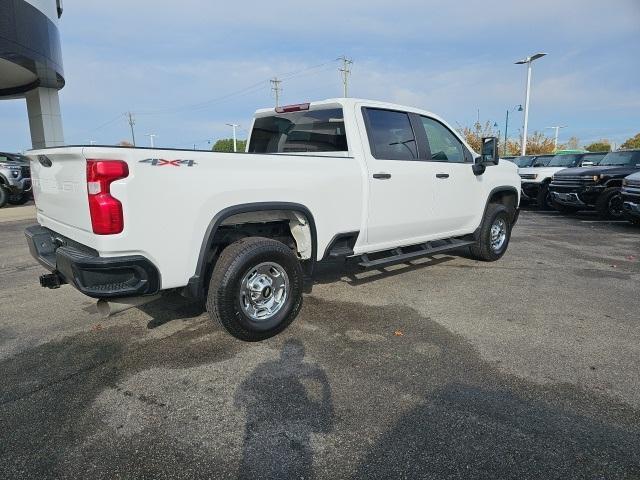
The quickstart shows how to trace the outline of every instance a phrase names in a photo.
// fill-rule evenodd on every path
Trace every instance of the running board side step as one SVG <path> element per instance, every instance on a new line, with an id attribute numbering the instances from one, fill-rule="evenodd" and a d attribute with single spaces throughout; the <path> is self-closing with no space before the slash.
<path id="1" fill-rule="evenodd" d="M 463 247 L 472 245 L 476 243 L 475 241 L 464 240 L 453 238 L 451 239 L 428 242 L 422 244 L 411 246 L 411 251 L 403 251 L 410 247 L 401 247 L 388 251 L 389 255 L 374 259 L 370 259 L 368 254 L 364 254 L 360 256 L 361 261 L 357 264 L 363 268 L 367 268 L 390 265 L 400 263 L 421 257 L 452 250 Z"/>

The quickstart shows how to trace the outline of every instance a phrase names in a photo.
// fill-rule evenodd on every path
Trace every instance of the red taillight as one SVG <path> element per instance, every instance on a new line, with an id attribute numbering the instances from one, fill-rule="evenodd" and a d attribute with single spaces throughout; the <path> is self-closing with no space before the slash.
<path id="1" fill-rule="evenodd" d="M 299 111 L 304 111 L 309 110 L 311 104 L 307 103 L 303 103 L 301 104 L 297 104 L 278 107 L 275 108 L 276 113 L 287 113 Z"/>
<path id="2" fill-rule="evenodd" d="M 93 232 L 101 235 L 116 234 L 122 232 L 124 227 L 123 211 L 121 202 L 110 195 L 110 185 L 113 181 L 127 177 L 129 173 L 126 162 L 118 160 L 87 160 L 87 183 L 89 207 Z"/>

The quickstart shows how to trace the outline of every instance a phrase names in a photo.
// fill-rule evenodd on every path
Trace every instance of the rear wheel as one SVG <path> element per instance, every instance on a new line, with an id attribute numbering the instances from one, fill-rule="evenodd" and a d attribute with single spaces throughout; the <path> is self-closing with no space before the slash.
<path id="1" fill-rule="evenodd" d="M 4 207 L 7 203 L 9 198 L 9 194 L 5 187 L 1 185 L 0 186 L 0 208 Z"/>
<path id="2" fill-rule="evenodd" d="M 297 316 L 302 305 L 303 275 L 300 263 L 291 249 L 282 243 L 271 239 L 259 237 L 248 237 L 235 242 L 223 250 L 215 265 L 210 281 L 206 305 L 210 317 L 219 322 L 232 336 L 245 341 L 260 341 L 271 337 L 283 331 Z"/>
<path id="3" fill-rule="evenodd" d="M 620 188 L 613 187 L 611 188 L 607 188 L 599 197 L 596 203 L 596 210 L 601 218 L 606 219 L 620 219 L 624 216 L 623 201 Z"/>
<path id="4" fill-rule="evenodd" d="M 484 261 L 495 261 L 502 257 L 506 250 L 510 240 L 511 230 L 511 216 L 508 209 L 503 204 L 489 204 L 480 229 L 480 234 L 476 245 L 470 247 L 471 254 L 476 259 Z"/>
<path id="5" fill-rule="evenodd" d="M 553 203 L 551 195 L 548 184 L 542 184 L 537 195 L 536 200 L 537 205 L 539 209 L 544 210 L 549 210 L 553 209 Z"/>

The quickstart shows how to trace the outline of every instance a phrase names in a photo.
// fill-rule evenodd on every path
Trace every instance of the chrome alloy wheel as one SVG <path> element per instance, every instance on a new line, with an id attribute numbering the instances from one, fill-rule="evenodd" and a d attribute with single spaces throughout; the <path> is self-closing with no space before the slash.
<path id="1" fill-rule="evenodd" d="M 507 233 L 507 224 L 504 218 L 496 218 L 491 228 L 490 235 L 491 247 L 493 251 L 497 253 L 500 252 L 506 241 Z"/>
<path id="2" fill-rule="evenodd" d="M 277 263 L 265 262 L 249 269 L 243 277 L 240 285 L 239 298 L 240 305 L 247 316 L 256 321 L 261 321 L 270 319 L 281 309 L 286 302 L 290 291 L 290 285 L 288 276 L 284 268 Z"/>

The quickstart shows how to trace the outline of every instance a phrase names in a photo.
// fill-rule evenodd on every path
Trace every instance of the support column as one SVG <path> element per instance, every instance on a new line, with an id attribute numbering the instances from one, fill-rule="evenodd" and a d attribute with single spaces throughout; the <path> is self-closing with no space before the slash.
<path id="1" fill-rule="evenodd" d="M 64 145 L 64 140 L 59 98 L 57 89 L 39 87 L 26 93 L 26 99 L 30 128 L 33 149 L 59 146 Z"/>

